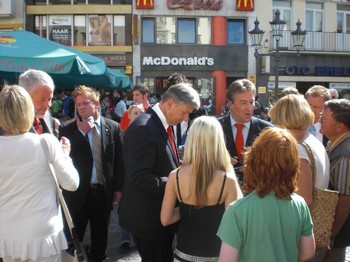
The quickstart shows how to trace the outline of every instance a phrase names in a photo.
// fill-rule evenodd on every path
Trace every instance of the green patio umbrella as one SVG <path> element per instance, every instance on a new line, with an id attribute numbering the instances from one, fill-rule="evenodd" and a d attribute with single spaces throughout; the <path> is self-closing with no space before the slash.
<path id="1" fill-rule="evenodd" d="M 23 72 L 29 69 L 35 69 L 42 70 L 50 74 L 54 81 L 57 88 L 64 89 L 72 89 L 78 85 L 85 85 L 99 89 L 107 89 L 128 88 L 132 86 L 129 77 L 124 74 L 109 69 L 103 60 L 97 57 L 54 42 L 41 37 L 31 32 L 20 30 L 12 31 L 0 32 L 0 86 L 4 83 L 14 84 L 18 82 L 18 76 Z M 125 80 L 126 77 L 129 81 Z"/>

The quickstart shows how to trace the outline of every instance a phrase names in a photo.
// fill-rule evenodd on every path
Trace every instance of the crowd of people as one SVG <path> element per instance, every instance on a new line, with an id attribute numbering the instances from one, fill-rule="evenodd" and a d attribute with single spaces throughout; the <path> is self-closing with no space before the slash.
<path id="1" fill-rule="evenodd" d="M 74 249 L 74 243 L 57 201 L 55 184 L 46 158 L 51 160 L 72 218 L 77 238 L 83 242 L 88 223 L 90 227 L 90 245 L 88 249 L 92 262 L 105 262 L 110 215 L 113 208 L 118 208 L 119 223 L 122 230 L 122 252 L 128 252 L 132 238 L 143 262 L 230 261 L 345 261 L 345 250 L 350 244 L 350 100 L 340 98 L 334 91 L 319 85 L 310 87 L 304 97 L 294 88 L 285 89 L 278 100 L 267 110 L 258 101 L 255 85 L 247 79 L 237 79 L 227 89 L 228 114 L 220 118 L 209 116 L 201 109 L 199 94 L 188 82 L 184 75 L 176 73 L 169 77 L 169 87 L 160 99 L 154 97 L 151 101 L 148 87 L 140 83 L 135 85 L 132 91 L 133 103 L 127 107 L 125 94 L 121 92 L 112 97 L 102 94 L 93 88 L 82 85 L 64 93 L 55 91 L 54 83 L 48 74 L 39 70 L 28 70 L 20 75 L 18 85 L 4 86 L 0 94 L 0 156 L 3 160 L 0 165 L 0 258 L 5 262 L 62 262 Z M 310 212 L 313 207 L 313 187 L 338 191 L 339 197 L 328 249 L 316 249 Z M 42 139 L 49 145 L 49 156 L 43 155 Z M 312 159 L 302 144 L 308 144 L 313 155 Z M 316 175 L 313 179 L 311 163 L 315 163 Z"/>

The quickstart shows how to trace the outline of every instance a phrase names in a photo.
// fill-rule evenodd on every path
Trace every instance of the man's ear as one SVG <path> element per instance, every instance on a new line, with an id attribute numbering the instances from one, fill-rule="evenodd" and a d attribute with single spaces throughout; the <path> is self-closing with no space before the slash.
<path id="1" fill-rule="evenodd" d="M 176 101 L 172 98 L 169 99 L 171 106 L 175 106 L 176 105 Z"/>
<path id="2" fill-rule="evenodd" d="M 234 104 L 232 101 L 228 101 L 229 108 L 231 109 Z"/>
<path id="3" fill-rule="evenodd" d="M 335 130 L 339 133 L 341 133 L 347 130 L 347 129 L 344 123 L 338 122 L 336 120 L 335 125 Z"/>

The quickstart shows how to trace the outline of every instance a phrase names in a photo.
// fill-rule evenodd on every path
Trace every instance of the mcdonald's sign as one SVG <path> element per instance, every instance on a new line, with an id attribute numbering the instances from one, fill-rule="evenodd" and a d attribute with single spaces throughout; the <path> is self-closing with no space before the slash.
<path id="1" fill-rule="evenodd" d="M 254 9 L 254 0 L 236 0 L 236 10 L 239 11 L 253 11 Z"/>
<path id="2" fill-rule="evenodd" d="M 135 0 L 136 2 L 136 8 L 139 9 L 154 9 L 154 0 Z"/>

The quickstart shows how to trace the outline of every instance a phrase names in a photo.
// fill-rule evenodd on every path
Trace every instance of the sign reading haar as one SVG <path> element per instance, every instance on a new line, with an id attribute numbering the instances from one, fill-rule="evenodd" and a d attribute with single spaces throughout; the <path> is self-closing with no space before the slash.
<path id="1" fill-rule="evenodd" d="M 145 66 L 161 65 L 164 66 L 170 65 L 175 66 L 179 65 L 184 66 L 210 66 L 214 65 L 214 58 L 210 57 L 166 57 L 168 56 L 156 57 L 149 56 L 147 57 L 143 57 L 142 65 Z"/>

